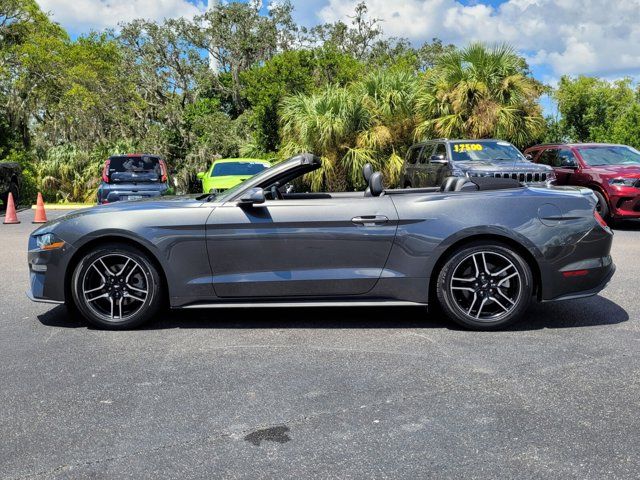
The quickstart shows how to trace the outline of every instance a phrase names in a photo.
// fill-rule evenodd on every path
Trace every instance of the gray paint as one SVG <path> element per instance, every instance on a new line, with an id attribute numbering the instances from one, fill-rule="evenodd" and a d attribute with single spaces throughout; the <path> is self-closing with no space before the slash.
<path id="1" fill-rule="evenodd" d="M 366 197 L 360 192 L 283 200 L 270 200 L 256 206 L 238 206 L 237 201 L 248 188 L 267 186 L 272 180 L 310 168 L 310 156 L 302 155 L 275 167 L 214 199 L 179 197 L 104 205 L 66 215 L 38 229 L 34 234 L 52 232 L 68 244 L 62 251 L 42 252 L 35 249 L 35 238 L 30 239 L 29 263 L 47 264 L 47 273 L 32 273 L 32 294 L 36 299 L 65 301 L 65 285 L 78 252 L 93 242 L 120 238 L 140 245 L 151 253 L 165 273 L 172 307 L 201 305 L 214 302 L 307 301 L 345 302 L 350 301 L 428 302 L 429 284 L 435 264 L 456 243 L 480 235 L 490 235 L 518 244 L 533 259 L 541 277 L 540 300 L 594 293 L 603 287 L 614 268 L 609 257 L 612 235 L 597 224 L 592 214 L 596 202 L 590 190 L 570 188 L 536 188 L 467 192 L 419 192 L 390 190 L 380 197 Z M 561 272 L 577 265 L 597 266 L 588 276 L 563 279 Z M 352 218 L 372 216 L 378 221 L 355 223 Z"/>

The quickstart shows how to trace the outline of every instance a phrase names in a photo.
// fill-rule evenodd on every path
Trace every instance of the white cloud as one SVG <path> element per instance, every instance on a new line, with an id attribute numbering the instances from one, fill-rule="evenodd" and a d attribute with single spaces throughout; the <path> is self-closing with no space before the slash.
<path id="1" fill-rule="evenodd" d="M 387 35 L 406 37 L 416 42 L 436 37 L 452 43 L 463 44 L 473 40 L 489 42 L 508 42 L 525 51 L 534 53 L 527 58 L 534 64 L 549 64 L 555 75 L 587 73 L 613 74 L 617 72 L 640 71 L 640 0 L 509 0 L 496 7 L 478 1 L 470 5 L 454 0 L 368 0 L 370 16 L 383 19 L 383 27 Z M 347 22 L 359 0 L 330 0 L 319 12 L 319 17 L 324 21 L 342 20 Z"/>
<path id="2" fill-rule="evenodd" d="M 52 14 L 53 19 L 74 33 L 86 32 L 92 29 L 97 30 L 112 27 L 116 27 L 118 23 L 130 21 L 134 19 L 141 18 L 152 20 L 162 20 L 166 18 L 173 18 L 182 16 L 190 17 L 204 11 L 206 5 L 200 1 L 195 4 L 187 0 L 37 0 L 42 10 Z"/>

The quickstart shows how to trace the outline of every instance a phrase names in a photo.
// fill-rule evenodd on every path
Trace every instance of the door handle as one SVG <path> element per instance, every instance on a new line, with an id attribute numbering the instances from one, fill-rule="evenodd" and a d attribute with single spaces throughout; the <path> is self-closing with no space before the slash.
<path id="1" fill-rule="evenodd" d="M 382 216 L 371 215 L 369 216 L 359 216 L 352 218 L 352 222 L 356 224 L 360 224 L 366 226 L 372 226 L 384 224 L 388 222 L 388 217 Z"/>

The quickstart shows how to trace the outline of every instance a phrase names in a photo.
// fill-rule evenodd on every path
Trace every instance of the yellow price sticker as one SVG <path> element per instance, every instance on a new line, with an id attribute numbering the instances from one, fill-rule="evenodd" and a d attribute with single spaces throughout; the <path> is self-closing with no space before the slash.
<path id="1" fill-rule="evenodd" d="M 471 151 L 479 151 L 483 150 L 483 146 L 480 144 L 474 144 L 469 143 L 465 144 L 454 144 L 454 151 L 459 153 Z"/>

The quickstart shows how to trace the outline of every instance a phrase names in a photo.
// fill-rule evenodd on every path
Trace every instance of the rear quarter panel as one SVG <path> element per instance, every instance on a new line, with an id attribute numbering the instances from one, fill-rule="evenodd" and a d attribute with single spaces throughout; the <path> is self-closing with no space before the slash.
<path id="1" fill-rule="evenodd" d="M 410 301 L 425 301 L 428 297 L 428 286 L 438 260 L 456 243 L 476 237 L 489 235 L 517 242 L 528 251 L 539 267 L 542 283 L 542 292 L 545 296 L 547 285 L 552 288 L 554 275 L 560 268 L 582 257 L 586 258 L 601 253 L 590 250 L 577 250 L 576 245 L 596 228 L 592 213 L 595 200 L 575 189 L 569 191 L 541 188 L 522 188 L 524 189 L 426 194 L 391 195 L 400 219 L 397 235 L 385 269 L 387 279 L 381 279 L 381 286 L 392 289 L 401 288 Z M 404 279 L 423 279 L 420 281 L 401 281 Z M 598 250 L 603 248 L 599 245 L 592 248 Z"/>

